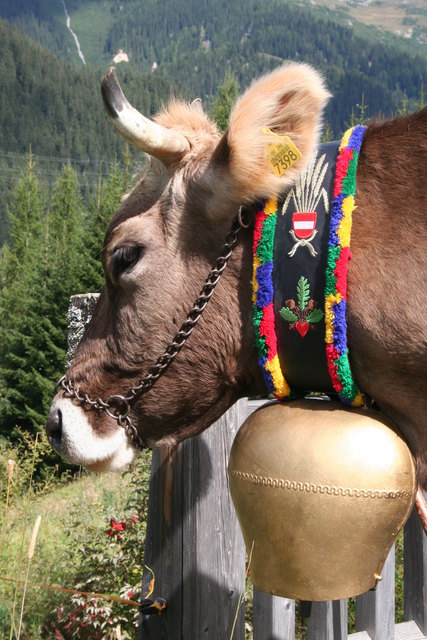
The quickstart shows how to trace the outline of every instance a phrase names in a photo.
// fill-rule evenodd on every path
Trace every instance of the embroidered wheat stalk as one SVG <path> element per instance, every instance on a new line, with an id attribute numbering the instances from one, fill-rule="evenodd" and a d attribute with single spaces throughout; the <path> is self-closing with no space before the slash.
<path id="1" fill-rule="evenodd" d="M 329 213 L 329 204 L 326 190 L 322 185 L 329 164 L 325 162 L 326 154 L 323 154 L 319 159 L 313 158 L 310 162 L 306 170 L 297 180 L 294 187 L 288 194 L 285 200 L 282 210 L 282 214 L 285 214 L 292 198 L 296 211 L 305 212 L 315 211 L 321 198 L 323 198 L 324 205 L 326 213 Z"/>

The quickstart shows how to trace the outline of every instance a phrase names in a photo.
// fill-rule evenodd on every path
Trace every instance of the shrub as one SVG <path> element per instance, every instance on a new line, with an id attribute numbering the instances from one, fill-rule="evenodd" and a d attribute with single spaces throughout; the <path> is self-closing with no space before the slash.
<path id="1" fill-rule="evenodd" d="M 78 545 L 77 570 L 74 576 L 74 585 L 77 590 L 91 594 L 106 594 L 119 597 L 123 599 L 138 601 L 140 597 L 143 566 L 143 555 L 145 539 L 149 476 L 149 458 L 141 456 L 140 460 L 130 472 L 130 484 L 135 488 L 126 502 L 121 513 L 112 515 L 103 528 L 87 522 L 80 522 L 77 516 L 70 535 L 76 539 L 76 528 L 80 533 L 75 541 Z M 69 601 L 52 611 L 45 625 L 47 637 L 61 640 L 102 638 L 106 640 L 134 638 L 140 609 L 119 601 L 99 598 L 92 595 L 74 594 Z"/>

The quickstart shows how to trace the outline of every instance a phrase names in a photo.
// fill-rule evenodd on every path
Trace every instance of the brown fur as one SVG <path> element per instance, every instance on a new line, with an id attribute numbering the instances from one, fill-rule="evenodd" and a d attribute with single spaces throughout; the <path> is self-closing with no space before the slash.
<path id="1" fill-rule="evenodd" d="M 317 143 L 322 114 L 328 94 L 319 75 L 305 65 L 289 65 L 256 82 L 239 101 L 231 117 L 229 129 L 222 138 L 203 112 L 175 102 L 156 119 L 163 125 L 179 130 L 189 139 L 191 150 L 176 166 L 166 167 L 152 159 L 133 192 L 126 198 L 110 224 L 105 240 L 104 263 L 106 283 L 93 318 L 67 375 L 92 397 L 122 393 L 143 375 L 168 344 L 198 294 L 240 202 L 274 194 L 291 183 L 303 169 Z M 427 486 L 426 371 L 427 341 L 425 272 L 426 223 L 427 199 L 423 178 L 427 159 L 427 109 L 417 114 L 368 127 L 360 156 L 349 277 L 348 327 L 352 367 L 359 384 L 398 425 L 417 458 L 421 481 Z M 251 231 L 243 231 L 237 248 L 211 302 L 191 338 L 168 372 L 131 411 L 142 436 L 152 444 L 182 440 L 205 429 L 241 396 L 266 392 L 257 362 L 251 316 Z M 290 136 L 303 153 L 303 158 L 281 181 L 272 174 L 265 161 L 265 126 Z M 116 280 L 113 276 L 114 249 L 130 242 L 142 247 L 140 260 Z M 117 426 L 104 414 L 88 412 L 94 430 L 105 435 Z"/>

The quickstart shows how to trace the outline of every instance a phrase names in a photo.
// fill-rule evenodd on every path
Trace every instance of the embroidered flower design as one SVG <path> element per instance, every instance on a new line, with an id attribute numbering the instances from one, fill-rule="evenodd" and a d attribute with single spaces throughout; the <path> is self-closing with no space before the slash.
<path id="1" fill-rule="evenodd" d="M 324 312 L 318 307 L 318 303 L 310 298 L 310 286 L 307 279 L 301 275 L 297 285 L 297 304 L 293 298 L 286 301 L 286 306 L 279 311 L 282 318 L 290 323 L 289 330 L 296 329 L 303 339 L 310 329 L 315 330 L 314 325 L 322 320 L 324 316 Z"/>

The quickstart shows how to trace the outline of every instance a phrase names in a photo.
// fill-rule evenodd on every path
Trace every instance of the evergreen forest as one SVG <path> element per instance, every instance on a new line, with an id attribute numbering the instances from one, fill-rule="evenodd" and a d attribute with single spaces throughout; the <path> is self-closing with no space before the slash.
<path id="1" fill-rule="evenodd" d="M 67 340 L 67 310 L 70 295 L 90 290 L 99 291 L 103 283 L 100 255 L 105 228 L 130 183 L 129 163 L 112 162 L 108 168 L 108 176 L 98 181 L 97 188 L 83 199 L 77 172 L 70 163 L 64 164 L 49 194 L 37 177 L 37 161 L 30 152 L 26 158 L 26 165 L 14 189 L 8 209 L 9 241 L 3 245 L 0 256 L 0 317 L 0 438 L 19 440 L 23 432 L 34 434 L 41 430 L 49 410 L 55 383 L 64 369 Z"/>

